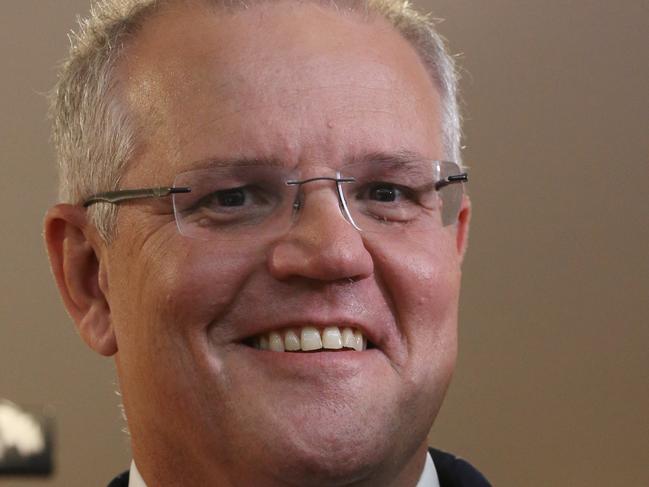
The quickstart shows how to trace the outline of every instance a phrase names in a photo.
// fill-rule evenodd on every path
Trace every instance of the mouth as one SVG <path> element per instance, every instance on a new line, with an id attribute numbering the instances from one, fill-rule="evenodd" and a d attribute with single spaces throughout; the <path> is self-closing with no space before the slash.
<path id="1" fill-rule="evenodd" d="M 295 327 L 272 331 L 253 336 L 243 341 L 244 345 L 263 351 L 284 353 L 288 352 L 297 353 L 303 353 L 343 351 L 356 351 L 361 352 L 375 347 L 360 330 L 351 326 L 329 326 L 322 328 L 307 325 L 302 327 Z"/>

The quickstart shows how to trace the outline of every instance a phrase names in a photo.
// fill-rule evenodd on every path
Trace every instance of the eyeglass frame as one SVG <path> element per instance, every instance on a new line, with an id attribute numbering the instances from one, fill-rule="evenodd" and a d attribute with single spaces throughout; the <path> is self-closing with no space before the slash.
<path id="1" fill-rule="evenodd" d="M 191 193 L 191 187 L 151 187 L 153 188 L 130 189 L 111 191 L 99 193 L 91 196 L 83 202 L 82 207 L 87 208 L 93 204 L 100 203 L 119 204 L 128 201 L 139 199 L 145 199 L 167 197 L 174 194 Z M 457 175 L 452 175 L 435 183 L 435 190 L 437 191 L 451 184 L 464 183 L 468 182 L 468 173 L 464 172 Z M 318 177 L 300 181 L 298 180 L 289 180 L 285 182 L 288 185 L 300 185 L 319 180 L 328 180 L 338 183 L 355 182 L 355 178 L 345 178 Z"/>
<path id="2" fill-rule="evenodd" d="M 98 203 L 105 203 L 118 205 L 124 202 L 140 199 L 162 198 L 171 196 L 175 194 L 184 194 L 192 192 L 191 187 L 183 186 L 185 187 L 159 187 L 118 190 L 99 193 L 91 196 L 83 202 L 83 207 L 87 208 L 92 205 Z M 356 182 L 356 178 L 352 177 L 332 177 L 323 176 L 300 180 L 288 180 L 284 182 L 288 186 L 301 186 L 308 183 L 318 181 L 328 181 L 335 182 L 339 203 L 345 219 L 358 231 L 363 231 L 355 222 L 347 205 L 347 202 L 342 189 L 342 184 Z M 461 172 L 463 173 L 448 176 L 440 181 L 435 182 L 434 187 L 436 192 L 450 185 L 464 183 L 468 182 L 468 172 Z M 299 210 L 299 202 L 294 202 L 294 208 Z"/>

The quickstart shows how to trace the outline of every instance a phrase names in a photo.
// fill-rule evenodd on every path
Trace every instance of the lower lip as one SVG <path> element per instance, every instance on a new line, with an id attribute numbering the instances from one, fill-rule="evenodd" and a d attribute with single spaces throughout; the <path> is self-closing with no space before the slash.
<path id="1" fill-rule="evenodd" d="M 322 369 L 333 368 L 364 368 L 384 359 L 384 354 L 377 349 L 370 349 L 362 351 L 340 350 L 323 350 L 315 352 L 276 352 L 260 350 L 247 346 L 241 346 L 240 351 L 246 355 L 250 360 L 259 362 L 261 366 L 279 368 L 294 372 L 298 370 L 311 371 L 315 374 L 321 373 Z"/>

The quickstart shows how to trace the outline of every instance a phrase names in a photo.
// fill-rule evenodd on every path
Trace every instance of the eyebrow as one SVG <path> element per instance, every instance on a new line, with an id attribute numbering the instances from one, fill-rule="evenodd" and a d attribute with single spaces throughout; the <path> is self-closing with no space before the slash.
<path id="1" fill-rule="evenodd" d="M 429 160 L 431 158 L 424 157 L 423 155 L 413 151 L 403 149 L 393 152 L 386 152 L 382 151 L 370 152 L 360 156 L 354 156 L 347 164 L 365 163 L 372 162 L 393 164 L 394 165 L 398 165 L 421 161 Z"/>

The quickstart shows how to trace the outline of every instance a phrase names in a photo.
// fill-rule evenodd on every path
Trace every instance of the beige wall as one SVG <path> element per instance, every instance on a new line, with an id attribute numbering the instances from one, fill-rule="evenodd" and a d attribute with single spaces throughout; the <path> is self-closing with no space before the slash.
<path id="1" fill-rule="evenodd" d="M 426 0 L 426 7 L 448 20 L 440 26 L 465 68 L 463 84 L 467 118 L 466 162 L 470 165 L 474 215 L 461 310 L 461 353 L 454 384 L 431 436 L 433 443 L 473 460 L 499 486 L 647 486 L 649 481 L 649 119 L 649 3 L 645 0 L 494 0 L 488 1 Z M 42 214 L 55 198 L 55 175 L 42 94 L 53 84 L 55 62 L 63 56 L 75 13 L 87 13 L 87 0 L 2 0 L 0 14 L 0 156 L 4 173 L 0 183 L 2 237 L 0 241 L 0 395 L 26 405 L 51 405 L 57 412 L 58 472 L 52 481 L 9 481 L 9 485 L 103 486 L 111 476 L 127 466 L 129 456 L 121 425 L 111 363 L 86 350 L 63 311 L 52 283 L 40 238 Z"/>

